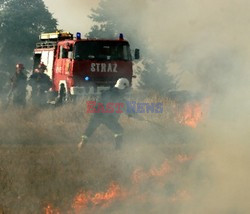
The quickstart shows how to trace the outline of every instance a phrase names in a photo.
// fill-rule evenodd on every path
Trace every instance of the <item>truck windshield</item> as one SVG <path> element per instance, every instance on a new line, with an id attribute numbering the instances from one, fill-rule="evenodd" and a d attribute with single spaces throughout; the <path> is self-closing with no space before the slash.
<path id="1" fill-rule="evenodd" d="M 116 42 L 108 41 L 82 41 L 84 42 L 80 42 L 76 43 L 74 51 L 74 58 L 82 60 L 86 59 L 107 60 L 131 60 L 131 55 L 130 51 L 129 44 L 124 42 L 120 42 L 114 41 Z"/>

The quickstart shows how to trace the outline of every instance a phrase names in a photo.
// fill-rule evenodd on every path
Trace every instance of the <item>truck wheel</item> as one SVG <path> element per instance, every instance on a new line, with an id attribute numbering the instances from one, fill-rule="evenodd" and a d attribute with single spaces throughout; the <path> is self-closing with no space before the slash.
<path id="1" fill-rule="evenodd" d="M 61 104 L 65 102 L 67 97 L 66 96 L 66 89 L 64 84 L 62 82 L 60 85 L 60 88 L 58 96 L 59 101 Z"/>

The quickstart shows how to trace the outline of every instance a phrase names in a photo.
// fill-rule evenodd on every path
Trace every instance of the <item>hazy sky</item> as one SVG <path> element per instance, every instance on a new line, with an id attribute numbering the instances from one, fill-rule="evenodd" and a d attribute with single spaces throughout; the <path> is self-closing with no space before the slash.
<path id="1" fill-rule="evenodd" d="M 91 12 L 91 8 L 96 7 L 98 3 L 99 0 L 70 0 L 72 1 L 64 0 L 44 0 L 44 1 L 50 12 L 52 12 L 54 16 L 58 21 L 59 26 L 57 27 L 60 29 L 74 33 L 80 31 L 78 32 L 82 32 L 83 35 L 88 32 L 91 26 L 91 21 L 88 17 L 88 16 Z"/>

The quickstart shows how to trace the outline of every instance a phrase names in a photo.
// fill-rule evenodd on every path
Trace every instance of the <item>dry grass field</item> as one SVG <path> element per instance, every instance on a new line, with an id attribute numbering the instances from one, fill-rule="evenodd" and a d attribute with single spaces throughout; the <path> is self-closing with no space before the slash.
<path id="1" fill-rule="evenodd" d="M 193 160 L 199 151 L 199 147 L 194 145 L 196 129 L 180 124 L 184 117 L 175 103 L 155 96 L 150 98 L 145 98 L 143 102 L 164 102 L 164 114 L 143 114 L 145 118 L 153 123 L 137 120 L 123 115 L 120 120 L 125 130 L 123 149 L 115 151 L 112 134 L 105 126 L 100 126 L 82 151 L 78 151 L 77 144 L 90 116 L 86 111 L 85 102 L 79 102 L 75 104 L 68 104 L 62 107 L 45 109 L 38 109 L 30 107 L 23 109 L 10 108 L 6 110 L 1 110 L 0 119 L 0 213 L 9 214 L 15 214 L 44 213 L 48 214 L 61 213 L 176 213 L 192 199 L 192 188 L 189 184 L 191 178 L 185 176 Z M 191 179 L 197 179 L 195 174 Z"/>

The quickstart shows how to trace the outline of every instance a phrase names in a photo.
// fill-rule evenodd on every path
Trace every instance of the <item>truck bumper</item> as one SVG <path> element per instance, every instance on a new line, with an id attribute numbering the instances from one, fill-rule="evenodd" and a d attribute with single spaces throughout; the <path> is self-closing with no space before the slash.
<path id="1" fill-rule="evenodd" d="M 92 95 L 98 95 L 102 93 L 102 91 L 105 91 L 111 88 L 109 87 L 100 86 L 98 87 L 71 87 L 70 90 L 71 95 L 81 96 Z"/>

